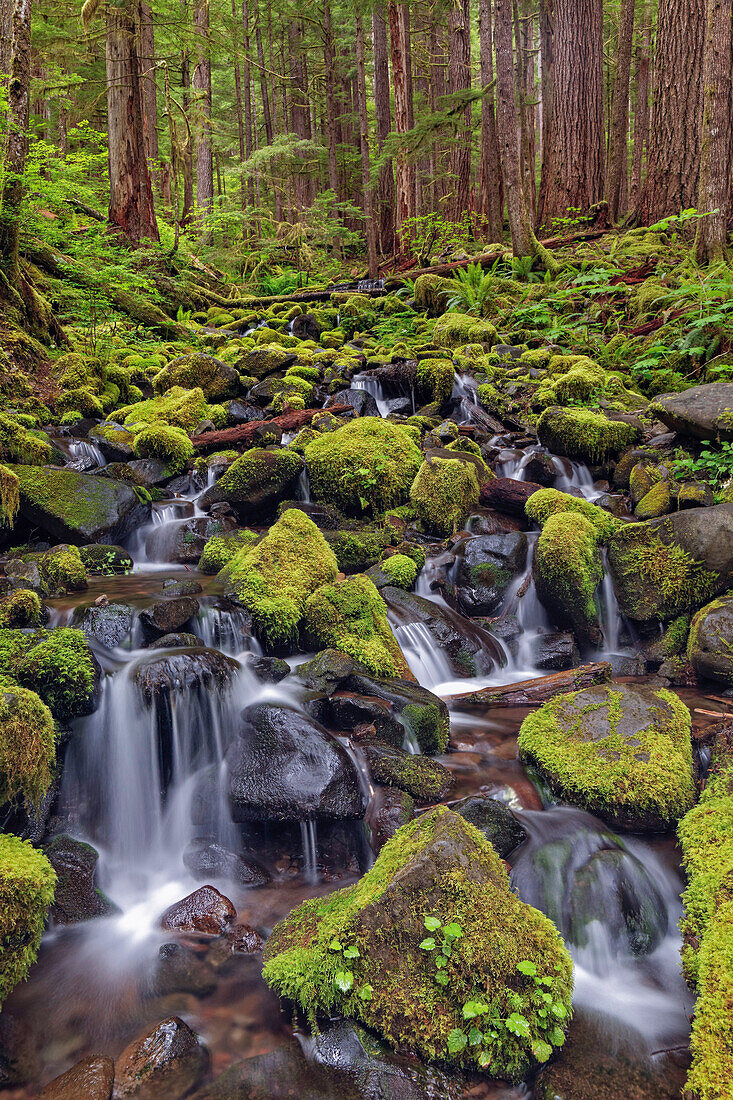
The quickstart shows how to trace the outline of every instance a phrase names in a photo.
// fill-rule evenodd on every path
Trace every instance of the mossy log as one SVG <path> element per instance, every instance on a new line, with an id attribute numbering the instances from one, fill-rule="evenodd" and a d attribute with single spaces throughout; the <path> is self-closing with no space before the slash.
<path id="1" fill-rule="evenodd" d="M 36 242 L 24 242 L 23 251 L 26 257 L 55 278 L 67 279 L 77 285 L 96 290 L 111 302 L 113 307 L 144 326 L 160 333 L 169 339 L 190 340 L 192 330 L 169 317 L 153 303 L 145 298 L 143 294 L 135 294 L 103 284 L 97 275 L 82 263 L 54 249 Z"/>
<path id="2" fill-rule="evenodd" d="M 269 426 L 277 427 L 282 431 L 294 431 L 308 425 L 315 416 L 323 412 L 323 409 L 312 409 L 294 410 L 266 421 L 257 421 L 217 431 L 205 432 L 191 440 L 196 451 L 214 450 L 231 445 L 250 442 Z M 354 410 L 349 404 L 330 407 L 329 411 L 337 416 Z"/>
<path id="3" fill-rule="evenodd" d="M 493 688 L 489 687 L 473 692 L 445 697 L 445 700 L 449 705 L 495 707 L 499 708 L 539 706 L 560 693 L 578 690 L 611 681 L 612 677 L 612 668 L 609 662 L 593 662 L 546 676 Z"/>
<path id="4" fill-rule="evenodd" d="M 508 513 L 521 516 L 525 516 L 525 506 L 530 497 L 544 487 L 536 483 L 506 478 L 497 478 L 482 483 L 480 487 L 480 505 Z"/>

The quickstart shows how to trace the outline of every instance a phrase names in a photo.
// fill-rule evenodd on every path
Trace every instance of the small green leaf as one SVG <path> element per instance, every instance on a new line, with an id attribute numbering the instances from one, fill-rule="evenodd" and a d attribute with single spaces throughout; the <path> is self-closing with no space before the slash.
<path id="1" fill-rule="evenodd" d="M 424 925 L 427 930 L 432 932 L 438 930 L 441 925 L 440 921 L 437 918 L 430 916 L 424 918 Z"/>
<path id="2" fill-rule="evenodd" d="M 555 1026 L 548 1034 L 547 1037 L 550 1043 L 555 1047 L 561 1047 L 565 1041 L 565 1035 L 563 1031 L 560 1027 Z"/>
<path id="3" fill-rule="evenodd" d="M 359 998 L 363 1001 L 368 1001 L 372 1000 L 373 992 L 373 987 L 370 985 L 365 985 L 359 992 Z"/>
<path id="4" fill-rule="evenodd" d="M 340 970 L 336 972 L 334 981 L 337 987 L 340 991 L 346 993 L 352 988 L 354 980 L 353 973 L 347 970 Z"/>
<path id="5" fill-rule="evenodd" d="M 344 958 L 356 958 L 360 957 L 360 953 L 357 947 L 352 945 L 346 948 L 343 952 Z"/>
<path id="6" fill-rule="evenodd" d="M 342 949 L 342 944 L 337 938 L 333 938 L 329 944 L 329 949 L 333 951 L 340 952 Z"/>
<path id="7" fill-rule="evenodd" d="M 453 1029 L 448 1036 L 448 1047 L 449 1053 L 455 1054 L 465 1049 L 468 1040 L 466 1035 L 461 1029 Z"/>
<path id="8" fill-rule="evenodd" d="M 442 986 L 446 986 L 449 982 L 449 976 L 443 969 L 435 974 L 435 982 Z"/>
<path id="9" fill-rule="evenodd" d="M 463 931 L 460 925 L 455 921 L 443 926 L 443 934 L 446 939 L 457 939 L 463 937 Z"/>
<path id="10" fill-rule="evenodd" d="M 522 961 L 517 964 L 517 970 L 525 976 L 533 977 L 537 975 L 538 970 L 536 964 L 530 961 Z"/>
<path id="11" fill-rule="evenodd" d="M 475 1046 L 482 1042 L 483 1038 L 483 1034 L 478 1028 L 474 1026 L 469 1031 L 468 1038 L 469 1044 Z"/>
<path id="12" fill-rule="evenodd" d="M 550 1057 L 552 1053 L 552 1048 L 548 1043 L 541 1040 L 535 1040 L 532 1044 L 531 1048 L 534 1056 L 538 1062 L 546 1062 Z"/>
<path id="13" fill-rule="evenodd" d="M 452 951 L 450 943 L 444 942 L 441 946 L 441 951 L 444 956 L 449 957 L 451 956 Z"/>
<path id="14" fill-rule="evenodd" d="M 432 937 L 427 937 L 419 944 L 419 948 L 423 950 L 430 951 L 434 950 L 436 947 L 436 940 Z"/>
<path id="15" fill-rule="evenodd" d="M 519 1037 L 524 1038 L 528 1038 L 530 1034 L 530 1028 L 528 1022 L 525 1017 L 518 1013 L 514 1012 L 507 1018 L 505 1025 L 507 1029 Z"/>
<path id="16" fill-rule="evenodd" d="M 553 1013 L 557 1018 L 561 1019 L 565 1019 L 567 1015 L 567 1010 L 565 1006 L 562 1002 L 557 1001 L 552 1004 L 551 1009 Z"/>
<path id="17" fill-rule="evenodd" d="M 485 1051 L 480 1051 L 477 1059 L 479 1067 L 483 1069 L 487 1068 L 490 1064 L 491 1060 L 490 1055 Z"/>

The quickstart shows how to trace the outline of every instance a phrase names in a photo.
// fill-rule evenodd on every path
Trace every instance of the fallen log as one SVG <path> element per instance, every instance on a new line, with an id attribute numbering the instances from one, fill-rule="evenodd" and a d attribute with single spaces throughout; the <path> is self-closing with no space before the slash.
<path id="1" fill-rule="evenodd" d="M 483 482 L 480 487 L 480 504 L 493 509 L 515 515 L 524 515 L 526 502 L 534 493 L 544 487 L 539 484 L 527 481 L 521 481 L 509 478 L 496 478 L 487 482 Z"/>
<path id="2" fill-rule="evenodd" d="M 268 420 L 254 421 L 226 429 L 205 432 L 197 436 L 191 437 L 194 449 L 201 451 L 243 443 L 250 443 L 265 428 L 276 427 L 283 431 L 294 431 L 308 425 L 315 416 L 325 410 L 321 409 L 303 409 L 289 412 Z M 327 411 L 337 416 L 353 411 L 353 407 L 349 405 L 331 406 Z"/>
<path id="3" fill-rule="evenodd" d="M 612 681 L 612 668 L 609 662 L 594 662 L 571 669 L 546 676 L 497 687 L 488 687 L 472 692 L 444 697 L 449 706 L 471 707 L 476 706 L 501 708 L 539 706 L 558 694 L 577 690 Z"/>

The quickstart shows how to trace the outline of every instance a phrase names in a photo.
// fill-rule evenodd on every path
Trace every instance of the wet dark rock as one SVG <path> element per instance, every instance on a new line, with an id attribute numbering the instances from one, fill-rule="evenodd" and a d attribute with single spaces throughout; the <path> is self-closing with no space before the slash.
<path id="1" fill-rule="evenodd" d="M 528 459 L 523 468 L 523 474 L 527 480 L 546 487 L 552 487 L 559 476 L 551 456 L 542 452 L 536 452 Z"/>
<path id="2" fill-rule="evenodd" d="M 213 878 L 223 878 L 247 886 L 255 887 L 264 885 L 270 881 L 271 875 L 262 865 L 250 857 L 240 855 L 213 841 L 204 838 L 191 842 L 183 853 L 183 863 L 194 877 L 203 880 Z"/>
<path id="3" fill-rule="evenodd" d="M 4 571 L 12 589 L 29 589 L 44 594 L 44 587 L 38 565 L 35 561 L 24 562 L 17 559 L 12 559 L 5 564 Z"/>
<path id="4" fill-rule="evenodd" d="M 15 1014 L 6 1005 L 0 1016 L 0 1088 L 4 1089 L 16 1085 L 21 1085 L 38 1076 L 39 1070 L 38 1044 L 35 1034 L 27 1022 Z"/>
<path id="5" fill-rule="evenodd" d="M 284 501 L 281 506 L 281 513 L 291 508 L 296 508 L 308 515 L 317 527 L 322 531 L 336 530 L 343 525 L 343 517 L 336 507 L 325 504 L 313 502 L 293 501 Z"/>
<path id="6" fill-rule="evenodd" d="M 254 928 L 245 924 L 237 924 L 226 936 L 233 953 L 245 955 L 257 954 L 263 950 L 265 943 L 263 936 Z"/>
<path id="7" fill-rule="evenodd" d="M 99 917 L 108 916 L 121 910 L 100 890 L 95 887 L 94 882 L 99 855 L 95 848 L 66 834 L 60 834 L 44 847 L 44 852 L 57 874 L 57 883 L 53 902 L 49 911 L 50 916 L 55 924 L 68 925 Z"/>
<path id="8" fill-rule="evenodd" d="M 469 677 L 488 674 L 497 665 L 502 663 L 503 657 L 500 647 L 486 630 L 455 612 L 450 611 L 423 597 L 394 587 L 382 589 L 381 595 L 387 604 L 392 622 L 399 624 L 422 623 L 434 638 L 436 645 L 448 659 L 456 675 L 462 677 Z"/>
<path id="9" fill-rule="evenodd" d="M 113 1086 L 115 1065 L 112 1059 L 103 1055 L 89 1055 L 45 1086 L 39 1094 L 38 1100 L 110 1100 Z"/>
<path id="10" fill-rule="evenodd" d="M 314 817 L 340 818 L 358 816 L 363 812 L 364 802 L 355 768 L 345 749 L 323 727 L 289 707 L 262 703 L 249 706 L 243 711 L 240 735 L 227 750 L 228 778 L 228 793 L 234 819 L 239 822 L 269 820 L 282 821 L 304 821 Z"/>
<path id="11" fill-rule="evenodd" d="M 481 831 L 502 858 L 506 858 L 514 849 L 524 842 L 527 836 L 527 832 L 508 807 L 497 799 L 475 795 L 451 804 L 451 809 Z"/>
<path id="12" fill-rule="evenodd" d="M 385 416 L 392 416 L 397 415 L 404 416 L 408 416 L 412 414 L 412 407 L 413 403 L 411 397 L 403 396 L 398 396 L 385 399 L 384 406 L 384 412 Z"/>
<path id="13" fill-rule="evenodd" d="M 161 1100 L 165 1097 L 183 1097 L 200 1082 L 209 1065 L 209 1054 L 192 1030 L 179 1018 L 174 1016 L 163 1021 L 148 1033 L 130 1043 L 115 1062 L 115 1076 L 112 1100 L 122 1100 L 129 1097 L 135 1100 Z"/>
<path id="14" fill-rule="evenodd" d="M 309 712 L 319 721 L 331 729 L 351 732 L 363 726 L 372 726 L 379 738 L 398 747 L 404 743 L 404 729 L 388 701 L 377 697 L 364 696 L 341 692 L 312 700 L 308 705 Z"/>
<path id="15" fill-rule="evenodd" d="M 195 598 L 187 596 L 164 600 L 160 600 L 140 613 L 140 620 L 148 631 L 156 635 L 166 634 L 180 630 L 194 617 L 199 613 L 199 603 Z"/>
<path id="16" fill-rule="evenodd" d="M 263 421 L 265 418 L 265 413 L 259 406 L 239 400 L 232 400 L 227 404 L 228 418 L 228 425 L 233 426 L 240 424 Z"/>
<path id="17" fill-rule="evenodd" d="M 157 487 L 163 485 L 171 480 L 173 474 L 168 466 L 156 459 L 150 458 L 146 459 L 134 459 L 128 462 L 120 463 L 111 463 L 105 468 L 108 476 L 128 481 L 132 480 L 135 484 L 147 488 Z"/>
<path id="18" fill-rule="evenodd" d="M 375 417 L 380 416 L 376 400 L 373 395 L 364 389 L 348 388 L 330 396 L 325 403 L 325 409 L 337 405 L 349 405 L 353 407 L 355 416 L 371 416 Z"/>
<path id="19" fill-rule="evenodd" d="M 411 754 L 390 745 L 375 743 L 365 743 L 361 748 L 371 775 L 375 782 L 398 788 L 408 793 L 413 797 L 422 801 L 442 801 L 453 787 L 454 780 L 451 772 L 436 761 L 424 756 Z"/>
<path id="20" fill-rule="evenodd" d="M 211 686 L 222 688 L 230 683 L 240 667 L 234 659 L 215 650 L 203 648 L 165 654 L 139 666 L 134 674 L 146 704 L 174 692 L 184 692 L 198 688 L 205 689 Z"/>
<path id="21" fill-rule="evenodd" d="M 147 540 L 148 553 L 157 558 L 178 564 L 191 565 L 197 564 L 206 543 L 210 537 L 229 534 L 236 528 L 236 523 L 231 517 L 222 515 L 210 515 L 190 518 L 174 527 L 166 527 L 154 528 Z"/>
<path id="22" fill-rule="evenodd" d="M 297 316 L 293 319 L 291 329 L 294 336 L 301 340 L 309 340 L 318 341 L 323 330 L 319 321 L 311 313 L 305 313 Z"/>
<path id="23" fill-rule="evenodd" d="M 189 947 L 180 943 L 166 943 L 160 947 L 152 979 L 153 992 L 157 996 L 166 996 L 173 993 L 187 993 L 200 997 L 205 996 L 213 992 L 216 987 L 217 979 L 214 968 Z"/>
<path id="24" fill-rule="evenodd" d="M 328 649 L 319 652 L 313 659 L 297 666 L 293 673 L 294 677 L 313 690 L 321 692 L 332 693 L 354 672 L 359 672 L 367 674 L 367 670 L 354 658 L 335 649 Z"/>
<path id="25" fill-rule="evenodd" d="M 174 632 L 162 636 L 149 643 L 148 648 L 153 649 L 184 648 L 194 648 L 203 646 L 202 640 L 194 634 L 183 632 Z"/>
<path id="26" fill-rule="evenodd" d="M 199 582 L 191 580 L 182 581 L 170 578 L 163 583 L 162 590 L 166 596 L 188 596 L 200 594 L 203 590 L 202 586 Z"/>
<path id="27" fill-rule="evenodd" d="M 393 787 L 384 787 L 376 786 L 365 816 L 365 824 L 369 832 L 370 845 L 375 854 L 379 852 L 386 842 L 393 837 L 400 827 L 413 819 L 415 812 L 414 801 L 408 793 Z"/>
<path id="28" fill-rule="evenodd" d="M 545 671 L 561 671 L 574 667 L 580 663 L 580 654 L 572 633 L 555 632 L 536 636 L 532 643 L 532 662 L 535 668 Z"/>
<path id="29" fill-rule="evenodd" d="M 209 935 L 223 934 L 236 918 L 236 910 L 231 901 L 212 886 L 207 884 L 169 907 L 161 916 L 160 925 L 165 929 L 186 932 L 193 932 Z"/>
<path id="30" fill-rule="evenodd" d="M 647 662 L 641 654 L 637 655 L 611 654 L 608 658 L 612 668 L 612 672 L 614 676 L 624 677 L 629 676 L 643 676 L 647 671 Z"/>
<path id="31" fill-rule="evenodd" d="M 731 649 L 733 638 L 733 596 L 724 596 L 702 609 L 696 616 L 691 627 L 688 653 L 693 667 L 698 675 L 724 684 L 728 686 L 733 685 L 733 653 Z"/>
<path id="32" fill-rule="evenodd" d="M 576 873 L 570 897 L 570 941 L 579 946 L 586 946 L 589 940 L 589 925 L 602 917 L 605 934 L 609 936 L 617 949 L 622 946 L 634 955 L 648 955 L 658 946 L 668 931 L 668 915 L 666 902 L 642 864 L 633 854 L 619 849 L 596 852 Z"/>
<path id="33" fill-rule="evenodd" d="M 70 624 L 82 630 L 87 639 L 92 639 L 110 649 L 122 646 L 131 639 L 135 620 L 135 610 L 132 605 L 119 603 L 110 603 L 106 605 L 96 605 L 80 606 L 75 609 Z"/>
<path id="34" fill-rule="evenodd" d="M 124 463 L 135 456 L 133 448 L 134 434 L 112 420 L 102 424 L 96 424 L 88 430 L 88 439 L 99 448 L 107 461 L 111 463 Z"/>
<path id="35" fill-rule="evenodd" d="M 248 655 L 246 666 L 259 680 L 268 683 L 278 683 L 290 673 L 290 667 L 286 661 L 280 658 L 263 656 Z"/>
<path id="36" fill-rule="evenodd" d="M 658 395 L 649 406 L 649 412 L 677 433 L 703 440 L 733 441 L 733 383 L 718 382 L 687 388 L 683 392 Z"/>
<path id="37" fill-rule="evenodd" d="M 458 557 L 456 600 L 464 614 L 475 616 L 488 616 L 494 614 L 501 606 L 508 586 L 516 575 L 525 569 L 527 557 L 527 537 L 519 531 L 506 534 L 480 536 L 466 540 L 462 545 L 463 552 Z"/>

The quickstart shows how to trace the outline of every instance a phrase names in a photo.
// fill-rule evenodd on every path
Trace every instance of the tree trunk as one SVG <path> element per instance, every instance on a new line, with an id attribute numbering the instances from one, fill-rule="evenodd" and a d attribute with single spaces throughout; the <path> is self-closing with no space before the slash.
<path id="1" fill-rule="evenodd" d="M 245 159 L 245 133 L 241 73 L 236 31 L 238 16 L 236 5 L 236 0 L 232 0 L 231 4 L 235 47 L 234 63 L 235 98 L 237 118 L 238 145 L 240 164 L 240 201 L 242 212 L 246 209 L 247 202 L 245 176 L 243 167 Z M 247 236 L 246 228 L 244 232 L 245 240 Z"/>
<path id="2" fill-rule="evenodd" d="M 328 154 L 328 186 L 337 199 L 339 187 L 337 159 L 337 126 L 335 92 L 335 55 L 330 0 L 323 0 L 323 46 L 325 70 L 326 130 L 326 142 Z"/>
<path id="3" fill-rule="evenodd" d="M 274 136 L 274 129 L 270 103 L 270 99 L 265 68 L 264 51 L 258 11 L 258 20 L 255 33 L 259 73 L 260 73 L 260 86 L 262 102 L 262 111 L 267 144 L 272 145 Z"/>
<path id="4" fill-rule="evenodd" d="M 449 93 L 454 94 L 467 91 L 471 86 L 470 7 L 469 0 L 459 0 L 449 10 L 450 55 L 449 60 Z M 467 104 L 460 114 L 458 128 L 453 140 L 451 167 L 453 194 L 449 207 L 449 220 L 458 221 L 468 210 L 471 167 L 471 105 Z"/>
<path id="5" fill-rule="evenodd" d="M 158 178 L 158 167 L 159 155 L 156 70 L 154 22 L 151 7 L 147 0 L 140 0 L 140 50 L 141 82 L 143 113 L 143 126 L 146 155 L 154 179 Z"/>
<path id="6" fill-rule="evenodd" d="M 503 221 L 502 212 L 503 204 L 501 170 L 498 141 L 496 128 L 495 97 L 492 85 L 494 80 L 491 0 L 479 0 L 479 24 L 481 83 L 484 90 L 481 107 L 481 155 L 480 210 L 485 220 L 488 239 L 494 243 L 503 239 Z"/>
<path id="7" fill-rule="evenodd" d="M 363 204 L 366 228 L 369 274 L 372 279 L 377 278 L 377 262 L 376 229 L 373 212 L 373 196 L 370 178 L 370 158 L 366 82 L 364 34 L 361 13 L 357 7 L 355 12 L 356 32 L 356 51 L 357 73 L 356 86 L 360 133 L 363 196 Z"/>
<path id="8" fill-rule="evenodd" d="M 628 111 L 635 0 L 621 0 L 616 59 L 616 73 L 614 83 L 609 140 L 608 169 L 606 184 L 606 196 L 609 206 L 609 218 L 615 222 L 623 212 L 623 183 L 627 159 Z"/>
<path id="9" fill-rule="evenodd" d="M 635 210 L 638 203 L 641 187 L 644 150 L 648 140 L 649 122 L 649 87 L 651 48 L 651 19 L 647 10 L 643 7 L 642 14 L 643 37 L 637 53 L 638 63 L 636 90 L 636 108 L 634 114 L 634 137 L 632 159 L 632 171 L 629 195 L 629 209 Z"/>
<path id="10" fill-rule="evenodd" d="M 3 30 L 9 40 L 3 43 L 3 64 L 9 76 L 7 88 L 6 146 L 3 169 L 2 206 L 0 213 L 0 263 L 4 279 L 9 285 L 3 296 L 7 297 L 8 289 L 16 287 L 18 280 L 19 219 L 23 190 L 23 179 L 28 149 L 28 136 L 30 113 L 31 60 L 31 0 L 13 0 L 12 4 L 3 4 L 5 16 Z"/>
<path id="11" fill-rule="evenodd" d="M 193 129 L 189 127 L 187 131 L 187 138 L 181 153 L 181 160 L 183 180 L 183 203 L 180 219 L 180 224 L 183 228 L 189 223 L 193 214 L 194 201 L 193 188 Z M 187 43 L 181 50 L 181 72 L 182 106 L 187 119 L 190 111 L 191 93 L 190 55 Z M 181 0 L 182 21 L 184 26 L 188 26 L 188 0 Z"/>
<path id="12" fill-rule="evenodd" d="M 708 11 L 703 80 L 705 98 L 703 124 L 698 207 L 699 212 L 706 215 L 698 223 L 695 245 L 695 256 L 699 263 L 723 259 L 726 255 L 727 227 L 730 199 L 731 141 L 732 134 L 731 119 L 732 102 L 731 73 L 733 66 L 733 0 L 708 0 Z"/>
<path id="13" fill-rule="evenodd" d="M 384 142 L 391 130 L 391 119 L 387 29 L 384 13 L 384 0 L 376 0 L 372 13 L 372 25 L 374 68 L 374 98 L 378 149 L 381 154 Z M 376 218 L 380 251 L 384 254 L 392 252 L 394 245 L 394 213 L 395 191 L 393 165 L 391 159 L 381 167 L 376 199 Z"/>
<path id="14" fill-rule="evenodd" d="M 291 77 L 290 111 L 292 132 L 304 141 L 310 141 L 312 137 L 307 70 L 303 43 L 305 31 L 303 20 L 295 17 L 288 24 L 289 66 Z M 305 209 L 312 205 L 314 194 L 313 180 L 308 166 L 308 153 L 300 153 L 298 159 L 303 162 L 300 170 L 296 170 L 294 182 L 295 200 L 299 209 Z"/>
<path id="15" fill-rule="evenodd" d="M 553 0 L 539 0 L 540 63 L 541 67 L 541 108 L 542 112 L 541 127 L 541 164 L 540 185 L 537 204 L 536 225 L 543 225 L 545 221 L 546 196 L 552 175 L 552 124 L 554 93 L 554 56 L 552 26 L 553 22 Z"/>
<path id="16" fill-rule="evenodd" d="M 196 37 L 197 61 L 193 76 L 193 86 L 196 102 L 196 204 L 198 217 L 204 218 L 212 211 L 214 194 L 212 128 L 211 122 L 212 94 L 210 48 L 209 0 L 195 0 L 194 13 L 194 24 Z M 211 234 L 207 229 L 202 238 L 202 243 L 210 244 Z"/>
<path id="17" fill-rule="evenodd" d="M 544 199 L 543 219 L 566 217 L 569 210 L 585 213 L 603 197 L 604 154 L 603 107 L 603 16 L 601 0 L 553 0 L 553 60 L 554 92 L 549 140 L 552 150 L 551 171 Z"/>
<path id="18" fill-rule="evenodd" d="M 648 225 L 695 205 L 699 172 L 703 87 L 702 78 L 705 26 L 705 0 L 660 0 L 657 27 L 651 122 L 647 158 L 647 173 L 635 215 L 640 224 Z"/>
<path id="19" fill-rule="evenodd" d="M 159 240 L 154 208 L 152 187 L 146 156 L 139 58 L 137 52 L 136 10 L 131 7 L 131 0 L 125 0 L 120 5 L 109 3 L 106 10 L 106 61 L 108 156 L 110 183 L 109 220 L 129 241 L 138 242 L 143 238 Z"/>
<path id="20" fill-rule="evenodd" d="M 553 274 L 560 270 L 556 262 L 537 240 L 533 231 L 527 206 L 521 183 L 519 156 L 512 31 L 512 0 L 495 0 L 495 37 L 497 84 L 497 124 L 503 176 L 513 251 L 516 256 L 534 256 Z"/>
<path id="21" fill-rule="evenodd" d="M 408 44 L 405 23 L 405 3 L 389 0 L 388 11 L 391 47 L 392 73 L 394 92 L 395 130 L 398 135 L 406 134 L 411 129 L 410 116 L 411 116 Z M 414 214 L 414 168 L 408 161 L 405 149 L 400 149 L 397 155 L 395 213 L 395 229 L 398 234 L 404 222 Z"/>

